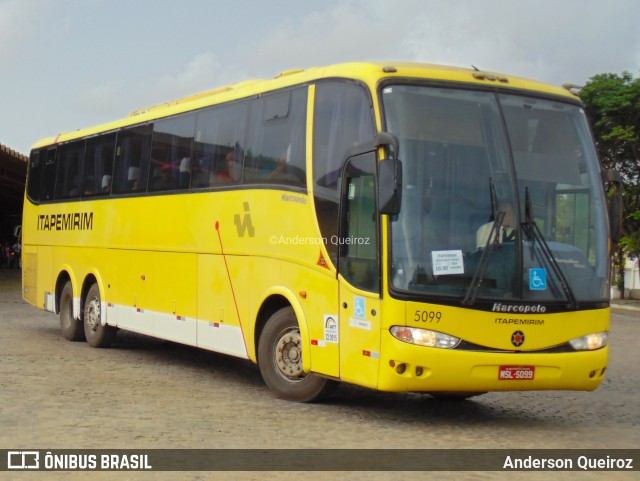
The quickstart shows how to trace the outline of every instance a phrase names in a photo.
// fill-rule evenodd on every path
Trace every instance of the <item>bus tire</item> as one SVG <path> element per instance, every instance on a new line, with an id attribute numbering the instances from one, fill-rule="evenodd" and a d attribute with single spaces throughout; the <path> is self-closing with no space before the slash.
<path id="1" fill-rule="evenodd" d="M 87 342 L 91 347 L 102 348 L 109 347 L 115 338 L 116 330 L 114 327 L 100 324 L 102 306 L 100 296 L 100 292 L 97 284 L 93 284 L 89 290 L 85 299 L 83 310 L 84 328 L 84 332 Z"/>
<path id="2" fill-rule="evenodd" d="M 261 374 L 265 382 L 277 397 L 295 402 L 309 402 L 318 401 L 328 396 L 335 387 L 336 382 L 319 376 L 313 373 L 305 373 L 302 369 L 302 341 L 299 328 L 295 314 L 291 307 L 286 307 L 277 311 L 270 317 L 259 338 L 258 351 L 258 362 Z"/>
<path id="3" fill-rule="evenodd" d="M 60 306 L 59 312 L 61 329 L 62 336 L 69 341 L 84 341 L 85 339 L 84 329 L 82 321 L 73 317 L 73 290 L 71 282 L 67 281 L 64 286 L 61 293 L 59 302 Z"/>

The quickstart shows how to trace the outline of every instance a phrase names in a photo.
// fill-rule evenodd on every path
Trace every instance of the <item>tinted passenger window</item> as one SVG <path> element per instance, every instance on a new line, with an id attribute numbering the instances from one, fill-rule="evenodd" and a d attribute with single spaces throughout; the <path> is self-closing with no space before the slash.
<path id="1" fill-rule="evenodd" d="M 340 185 L 343 165 L 347 153 L 351 147 L 365 143 L 373 138 L 375 130 L 370 104 L 370 98 L 365 89 L 355 84 L 342 81 L 319 83 L 316 88 L 314 112 L 313 169 L 315 206 L 322 235 L 327 240 L 338 234 L 338 213 Z M 337 262 L 337 246 L 327 243 L 327 250 L 335 266 Z"/>
<path id="2" fill-rule="evenodd" d="M 87 141 L 87 147 L 85 156 L 84 175 L 84 181 L 85 185 L 83 195 L 89 196 L 94 195 L 108 195 L 111 189 L 116 142 L 116 133 L 110 134 L 92 138 Z"/>
<path id="3" fill-rule="evenodd" d="M 190 114 L 172 118 L 156 122 L 154 128 L 150 167 L 150 180 L 149 189 L 154 191 L 184 189 L 189 188 L 192 165 L 192 154 L 195 126 L 195 114 Z"/>
<path id="4" fill-rule="evenodd" d="M 32 201 L 37 202 L 40 200 L 41 191 L 42 175 L 44 170 L 46 158 L 46 150 L 35 150 L 31 152 L 29 166 L 27 186 L 27 192 L 28 196 Z"/>
<path id="5" fill-rule="evenodd" d="M 76 141 L 60 146 L 58 153 L 58 163 L 57 176 L 55 190 L 55 198 L 58 199 L 78 197 L 81 195 L 83 186 L 82 177 L 82 166 L 84 158 L 85 141 Z"/>
<path id="6" fill-rule="evenodd" d="M 287 92 L 268 95 L 258 100 L 252 104 L 249 137 L 243 173 L 243 183 L 266 182 L 302 186 L 306 184 L 305 145 L 307 89 L 303 88 Z"/>
<path id="7" fill-rule="evenodd" d="M 123 130 L 118 134 L 113 180 L 112 192 L 119 193 L 141 192 L 146 190 L 146 185 L 148 176 L 149 158 L 151 142 L 152 125 L 134 127 Z"/>
<path id="8" fill-rule="evenodd" d="M 194 153 L 195 163 L 192 170 L 193 174 L 192 188 L 201 188 L 214 186 L 238 184 L 241 180 L 244 151 L 243 145 L 245 134 L 249 102 L 242 102 L 233 104 L 218 106 L 202 111 L 198 115 Z"/>
<path id="9" fill-rule="evenodd" d="M 57 148 L 51 148 L 46 151 L 45 165 L 43 175 L 41 196 L 41 200 L 49 200 L 53 199 L 54 189 L 56 180 L 57 154 Z"/>

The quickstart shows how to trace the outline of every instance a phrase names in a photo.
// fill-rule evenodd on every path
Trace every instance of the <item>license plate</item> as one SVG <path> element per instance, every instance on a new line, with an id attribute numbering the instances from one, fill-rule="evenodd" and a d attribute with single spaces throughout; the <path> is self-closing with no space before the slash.
<path id="1" fill-rule="evenodd" d="M 533 380 L 535 373 L 535 366 L 499 366 L 498 380 Z"/>

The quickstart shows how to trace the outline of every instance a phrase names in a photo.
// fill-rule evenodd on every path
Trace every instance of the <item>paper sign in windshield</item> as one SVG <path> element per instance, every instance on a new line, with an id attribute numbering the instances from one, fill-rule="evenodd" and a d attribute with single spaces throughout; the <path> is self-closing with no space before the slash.
<path id="1" fill-rule="evenodd" d="M 462 250 L 448 250 L 446 251 L 432 251 L 432 255 L 433 275 L 439 275 L 464 274 L 464 267 Z"/>

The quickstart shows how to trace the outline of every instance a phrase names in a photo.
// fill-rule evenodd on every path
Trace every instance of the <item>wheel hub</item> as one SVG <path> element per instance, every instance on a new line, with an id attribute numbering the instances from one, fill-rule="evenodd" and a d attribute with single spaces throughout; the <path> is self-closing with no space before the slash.
<path id="1" fill-rule="evenodd" d="M 94 332 L 97 330 L 100 324 L 100 305 L 98 299 L 93 298 L 87 305 L 85 311 L 85 321 L 91 330 Z"/>
<path id="2" fill-rule="evenodd" d="M 292 330 L 285 333 L 279 340 L 276 346 L 275 357 L 275 362 L 281 374 L 287 378 L 297 378 L 304 377 L 304 372 L 302 366 L 301 342 L 301 337 L 298 330 Z"/>

